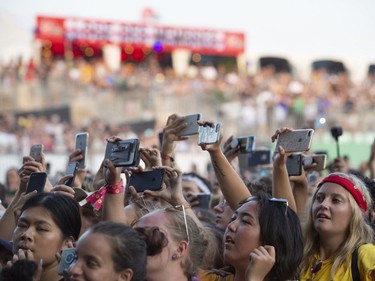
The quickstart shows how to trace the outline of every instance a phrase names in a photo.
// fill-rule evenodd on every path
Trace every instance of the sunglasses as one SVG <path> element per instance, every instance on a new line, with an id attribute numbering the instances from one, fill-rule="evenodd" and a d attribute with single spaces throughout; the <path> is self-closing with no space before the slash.
<path id="1" fill-rule="evenodd" d="M 280 206 L 285 207 L 285 215 L 287 215 L 288 205 L 288 200 L 283 198 L 269 198 L 268 201 L 273 204 L 277 206 Z M 249 197 L 239 202 L 239 204 L 240 206 L 248 202 L 252 201 L 256 201 L 257 199 L 256 197 L 252 196 Z"/>
<path id="2" fill-rule="evenodd" d="M 184 224 L 187 240 L 188 246 L 190 243 L 189 230 L 187 224 L 187 218 L 186 211 L 186 207 L 182 204 L 176 206 L 163 208 L 155 208 L 154 206 L 152 207 L 148 204 L 147 204 L 143 198 L 144 197 L 140 197 L 136 200 L 131 201 L 136 204 L 140 208 L 147 211 L 147 213 L 148 213 L 155 210 L 176 211 L 182 211 L 183 216 Z M 135 220 L 132 224 L 133 227 L 138 221 L 139 220 Z"/>
<path id="3" fill-rule="evenodd" d="M 307 279 L 307 281 L 313 281 L 314 278 L 317 272 L 319 272 L 319 271 L 322 267 L 322 261 L 320 260 L 316 260 L 314 264 L 310 271 L 311 271 L 311 276 L 312 274 L 311 278 Z"/>

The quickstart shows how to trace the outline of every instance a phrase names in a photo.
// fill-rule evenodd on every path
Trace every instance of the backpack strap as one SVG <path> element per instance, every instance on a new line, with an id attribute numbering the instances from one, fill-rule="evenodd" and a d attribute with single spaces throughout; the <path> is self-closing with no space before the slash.
<path id="1" fill-rule="evenodd" d="M 358 248 L 357 248 L 353 251 L 352 255 L 351 268 L 352 276 L 352 280 L 355 281 L 361 281 L 360 276 L 360 275 L 358 267 Z"/>

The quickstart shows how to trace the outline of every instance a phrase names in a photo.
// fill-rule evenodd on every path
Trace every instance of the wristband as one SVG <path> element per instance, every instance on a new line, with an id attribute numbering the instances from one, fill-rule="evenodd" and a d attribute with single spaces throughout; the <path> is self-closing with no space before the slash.
<path id="1" fill-rule="evenodd" d="M 124 188 L 122 179 L 118 182 L 113 184 L 107 184 L 103 186 L 92 194 L 87 197 L 86 196 L 86 201 L 92 204 L 93 208 L 97 211 L 101 208 L 104 198 L 106 191 L 110 194 L 118 194 L 124 192 Z"/>
<path id="2" fill-rule="evenodd" d="M 174 162 L 174 158 L 168 154 L 161 153 L 161 158 L 164 160 L 169 160 L 173 162 Z"/>

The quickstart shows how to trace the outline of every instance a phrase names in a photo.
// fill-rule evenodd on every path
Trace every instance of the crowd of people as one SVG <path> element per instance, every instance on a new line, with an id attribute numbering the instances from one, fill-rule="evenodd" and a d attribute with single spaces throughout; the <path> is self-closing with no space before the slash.
<path id="1" fill-rule="evenodd" d="M 251 75 L 210 65 L 191 65 L 184 76 L 177 75 L 171 67 L 160 67 L 152 55 L 146 61 L 139 63 L 124 62 L 118 72 L 110 71 L 101 59 L 65 61 L 44 59 L 38 67 L 34 62 L 12 61 L 6 64 L 0 62 L 0 95 L 3 100 L 0 127 L 0 154 L 23 155 L 22 165 L 7 169 L 6 178 L 0 186 L 0 280 L 31 280 L 35 281 L 74 280 L 198 281 L 345 280 L 375 280 L 375 141 L 370 148 L 370 152 L 360 169 L 350 166 L 348 159 L 339 157 L 327 164 L 325 169 L 317 170 L 317 163 L 303 164 L 300 176 L 289 176 L 286 162 L 290 153 L 277 146 L 268 165 L 250 166 L 246 154 L 233 141 L 237 136 L 253 134 L 259 141 L 272 142 L 295 128 L 313 128 L 318 131 L 324 117 L 328 129 L 332 124 L 339 125 L 347 132 L 374 132 L 375 78 L 368 76 L 362 84 L 354 84 L 347 73 L 331 74 L 324 69 L 312 72 L 310 79 L 305 81 L 288 72 L 276 72 L 274 66 L 268 66 Z M 102 161 L 100 167 L 87 168 L 89 155 L 112 155 L 105 150 L 109 143 L 113 147 L 127 139 L 138 139 L 141 145 L 133 152 L 140 161 L 128 166 L 116 163 L 116 158 L 108 157 Z M 194 113 L 204 113 L 198 124 L 201 128 L 213 126 L 213 121 L 221 122 L 222 127 L 215 141 L 202 141 L 198 146 L 196 137 L 178 134 L 188 125 L 184 116 Z M 174 159 L 179 151 L 208 156 L 207 169 L 203 175 L 193 166 L 183 170 Z M 50 173 L 48 153 L 67 154 L 66 163 L 86 163 L 86 167 L 78 167 L 74 175 L 66 174 L 66 167 L 62 164 L 57 175 Z M 137 185 L 128 185 L 131 177 L 157 171 L 161 178 L 153 178 L 152 183 L 162 180 L 157 188 L 139 191 Z M 69 117 L 55 113 L 49 116 L 37 113 L 14 114 L 15 109 L 29 109 L 35 102 L 40 111 L 67 106 Z M 30 191 L 30 176 L 36 173 L 47 173 L 46 183 L 41 184 L 42 192 Z M 89 134 L 88 155 L 75 147 L 75 135 L 81 131 Z M 138 132 L 129 125 L 130 121 L 155 119 L 155 126 Z M 43 144 L 40 160 L 33 158 L 29 151 L 33 144 Z M 20 104 L 22 97 L 31 97 L 30 104 Z M 305 150 L 303 157 L 313 153 Z"/>
<path id="2" fill-rule="evenodd" d="M 112 147 L 96 172 L 88 171 L 83 165 L 73 174 L 65 174 L 55 183 L 48 177 L 42 192 L 32 191 L 29 183 L 32 174 L 48 172 L 46 155 L 42 152 L 39 160 L 25 153 L 22 166 L 9 172 L 7 187 L 7 200 L 3 200 L 0 228 L 0 255 L 1 265 L 0 280 L 140 280 L 177 280 L 196 281 L 224 280 L 228 281 L 259 280 L 375 280 L 375 249 L 374 243 L 375 201 L 375 143 L 371 146 L 366 174 L 350 167 L 345 159 L 337 158 L 324 170 L 317 170 L 317 163 L 304 163 L 300 176 L 289 176 L 286 161 L 291 153 L 279 145 L 274 152 L 272 164 L 262 167 L 270 172 L 266 175 L 244 178 L 240 172 L 250 168 L 237 159 L 245 154 L 239 144 L 232 145 L 234 136 L 227 137 L 227 125 L 223 123 L 214 140 L 204 139 L 196 146 L 200 153 L 208 155 L 211 167 L 209 175 L 203 176 L 191 170 L 182 170 L 175 163 L 176 144 L 186 142 L 194 138 L 180 133 L 188 124 L 184 115 L 171 114 L 167 119 L 162 129 L 161 141 L 149 146 L 140 139 L 140 148 L 127 145 L 126 138 L 107 134 L 103 148 Z M 140 190 L 138 184 L 128 184 L 135 175 L 147 180 L 148 173 L 162 175 L 162 178 L 148 178 L 150 189 Z M 67 162 L 85 163 L 85 151 L 71 148 Z M 294 129 L 281 127 L 268 137 L 273 142 Z M 202 119 L 197 122 L 200 129 L 212 127 L 215 122 Z M 261 170 L 251 170 L 255 174 Z M 305 156 L 312 152 L 304 151 Z"/>
<path id="3" fill-rule="evenodd" d="M 185 76 L 178 76 L 171 67 L 161 68 L 154 57 L 150 56 L 146 61 L 140 63 L 124 62 L 119 71 L 112 71 L 106 67 L 102 59 L 96 58 L 89 60 L 79 59 L 69 62 L 62 60 L 45 60 L 38 66 L 31 62 L 14 61 L 0 64 L 0 94 L 2 98 L 2 112 L 8 112 L 2 116 L 0 132 L 0 152 L 23 152 L 28 143 L 43 142 L 47 151 L 64 152 L 71 150 L 70 134 L 74 131 L 95 130 L 97 135 L 110 135 L 118 126 L 141 120 L 156 120 L 156 126 L 153 135 L 161 128 L 166 117 L 174 112 L 189 113 L 185 104 L 189 104 L 197 112 L 201 112 L 209 119 L 220 119 L 230 126 L 234 134 L 245 134 L 251 131 L 256 131 L 264 138 L 277 128 L 285 125 L 299 128 L 308 123 L 315 127 L 324 126 L 324 130 L 333 125 L 341 125 L 346 132 L 370 132 L 374 130 L 373 124 L 375 97 L 375 83 L 373 77 L 364 77 L 363 83 L 353 83 L 348 73 L 330 74 L 324 69 L 313 72 L 308 80 L 303 80 L 288 72 L 276 72 L 273 66 L 264 67 L 254 74 L 243 74 L 234 67 L 228 70 L 221 66 L 216 68 L 211 65 L 191 66 Z M 52 108 L 68 107 L 70 111 L 70 119 L 56 114 L 47 118 L 42 114 L 19 114 L 32 111 L 36 108 L 42 112 Z"/>

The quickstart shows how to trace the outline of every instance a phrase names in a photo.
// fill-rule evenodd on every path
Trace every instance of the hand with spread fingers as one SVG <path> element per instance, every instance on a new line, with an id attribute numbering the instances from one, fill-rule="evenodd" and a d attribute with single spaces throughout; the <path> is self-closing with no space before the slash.
<path id="1" fill-rule="evenodd" d="M 165 172 L 163 182 L 163 188 L 159 191 L 155 191 L 145 190 L 144 194 L 154 197 L 160 198 L 164 200 L 172 205 L 176 205 L 181 204 L 182 201 L 186 202 L 183 196 L 182 191 L 181 171 L 170 167 L 162 166 L 160 167 L 154 167 L 154 169 L 165 169 Z"/>
<path id="2" fill-rule="evenodd" d="M 175 145 L 175 142 L 178 141 L 186 140 L 189 138 L 186 136 L 178 136 L 177 133 L 183 129 L 188 125 L 184 117 L 178 116 L 177 114 L 173 114 L 168 117 L 166 125 L 163 130 L 163 134 L 161 147 L 161 151 L 162 165 L 164 166 L 168 166 L 172 167 L 174 159 L 173 157 Z"/>
<path id="3" fill-rule="evenodd" d="M 158 166 L 162 166 L 162 162 L 161 155 L 159 150 L 155 148 L 140 148 L 140 152 L 141 158 L 145 164 L 145 169 L 148 170 L 152 169 L 152 167 Z"/>

